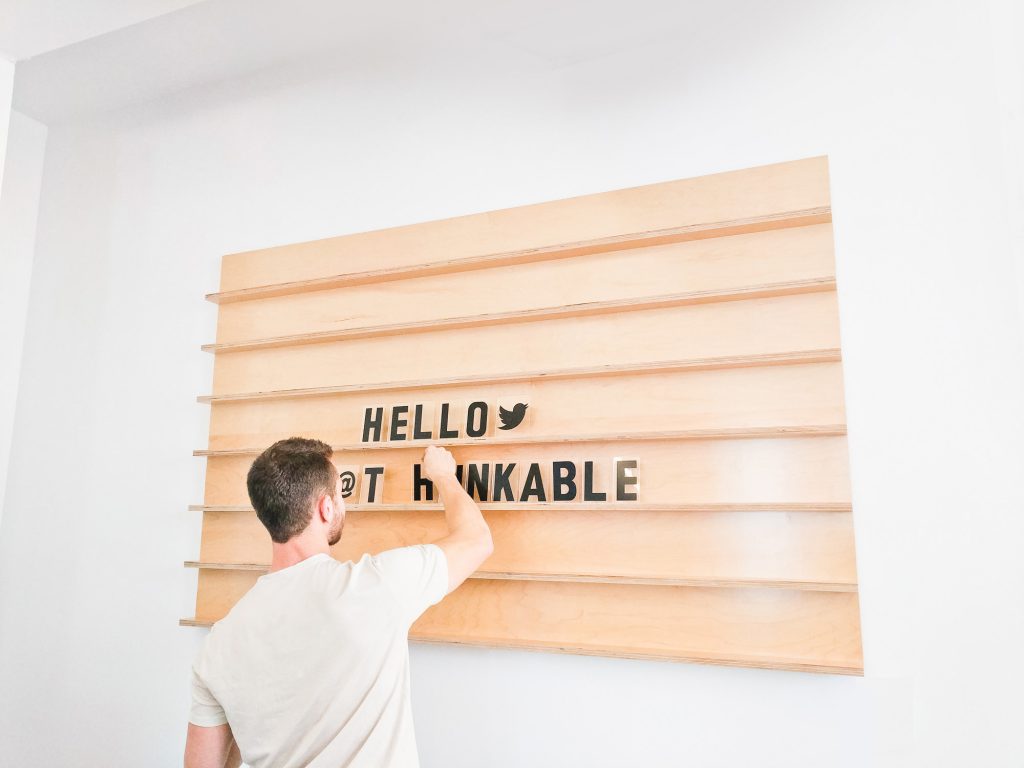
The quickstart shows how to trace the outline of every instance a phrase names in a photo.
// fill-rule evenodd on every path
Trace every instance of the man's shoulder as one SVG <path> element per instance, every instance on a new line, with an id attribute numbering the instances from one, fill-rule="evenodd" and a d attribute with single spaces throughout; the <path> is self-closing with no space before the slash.
<path id="1" fill-rule="evenodd" d="M 432 554 L 429 548 L 437 545 L 418 544 L 384 550 L 377 554 L 363 553 L 358 558 L 341 561 L 331 556 L 320 557 L 304 566 L 302 572 L 294 574 L 299 578 L 276 579 L 272 573 L 269 580 L 258 577 L 252 586 L 235 602 L 224 616 L 212 624 L 207 640 L 211 645 L 231 636 L 237 631 L 248 631 L 254 622 L 266 618 L 268 608 L 283 607 L 293 602 L 294 590 L 309 590 L 323 592 L 336 597 L 354 593 L 371 592 L 386 586 L 389 574 L 396 568 L 402 569 L 407 563 L 421 561 Z"/>
<path id="2" fill-rule="evenodd" d="M 275 572 L 258 577 L 251 587 L 233 604 L 224 617 L 213 624 L 211 631 L 218 629 L 222 635 L 226 629 L 245 623 L 252 614 L 263 616 L 268 603 L 288 604 L 293 598 L 296 590 L 308 590 L 333 592 L 343 592 L 349 585 L 357 572 L 372 569 L 371 555 L 365 553 L 356 561 L 340 561 L 329 555 L 317 557 L 315 561 L 301 563 L 302 570 L 291 574 Z"/>

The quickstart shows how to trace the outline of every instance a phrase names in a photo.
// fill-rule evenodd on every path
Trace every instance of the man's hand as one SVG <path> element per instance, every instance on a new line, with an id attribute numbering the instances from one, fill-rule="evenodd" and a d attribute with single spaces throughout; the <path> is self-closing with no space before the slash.
<path id="1" fill-rule="evenodd" d="M 440 447 L 431 445 L 426 448 L 423 456 L 422 465 L 425 476 L 433 482 L 437 483 L 439 479 L 447 475 L 455 476 L 456 463 L 450 451 Z"/>
<path id="2" fill-rule="evenodd" d="M 449 578 L 448 592 L 453 591 L 493 553 L 493 546 L 490 531 L 477 505 L 461 486 L 455 474 L 456 462 L 448 450 L 435 446 L 428 446 L 424 452 L 422 463 L 424 474 L 434 483 L 444 505 L 449 535 L 435 542 L 446 554 Z"/>

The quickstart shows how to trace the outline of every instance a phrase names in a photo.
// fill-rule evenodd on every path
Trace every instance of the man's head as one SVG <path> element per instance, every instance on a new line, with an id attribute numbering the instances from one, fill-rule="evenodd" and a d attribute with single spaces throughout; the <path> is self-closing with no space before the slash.
<path id="1" fill-rule="evenodd" d="M 345 510 L 339 474 L 331 459 L 332 447 L 318 440 L 292 437 L 277 442 L 264 451 L 252 464 L 247 475 L 248 494 L 259 519 L 268 530 L 274 542 L 282 543 L 308 530 L 312 536 L 325 536 L 329 545 L 334 545 L 340 538 L 344 522 Z"/>

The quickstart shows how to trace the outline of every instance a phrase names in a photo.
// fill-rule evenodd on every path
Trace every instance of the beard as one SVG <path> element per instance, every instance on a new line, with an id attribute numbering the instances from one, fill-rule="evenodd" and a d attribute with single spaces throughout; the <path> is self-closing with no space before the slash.
<path id="1" fill-rule="evenodd" d="M 328 542 L 329 546 L 333 546 L 340 540 L 344 524 L 344 515 L 338 517 L 336 526 L 331 529 L 328 538 Z"/>

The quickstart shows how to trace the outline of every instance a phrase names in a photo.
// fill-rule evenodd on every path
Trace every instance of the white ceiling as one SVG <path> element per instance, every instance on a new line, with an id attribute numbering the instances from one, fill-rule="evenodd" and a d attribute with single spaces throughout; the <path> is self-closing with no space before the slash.
<path id="1" fill-rule="evenodd" d="M 85 23 L 35 21 L 35 43 L 22 45 L 21 51 L 49 45 L 62 34 L 69 39 L 117 23 L 113 6 L 130 7 L 135 16 L 162 14 L 45 53 L 17 64 L 13 107 L 49 125 L 144 102 L 176 103 L 180 99 L 225 97 L 218 89 L 254 75 L 272 82 L 298 74 L 308 77 L 332 71 L 345 71 L 365 82 L 382 71 L 414 72 L 428 66 L 487 66 L 498 60 L 511 72 L 538 69 L 549 71 L 591 59 L 658 45 L 692 45 L 696 35 L 703 45 L 740 46 L 746 53 L 772 40 L 771 28 L 813 18 L 818 0 L 778 0 L 767 7 L 759 0 L 616 0 L 387 0 L 375 3 L 328 0 L 140 0 L 116 4 L 111 0 L 76 0 L 96 15 Z M 0 0 L 0 7 L 52 7 L 59 0 Z M 10 43 L 6 28 L 0 36 L 0 46 Z"/>
<path id="2" fill-rule="evenodd" d="M 12 61 L 23 60 L 164 14 L 195 3 L 201 0 L 0 0 L 0 57 Z"/>

